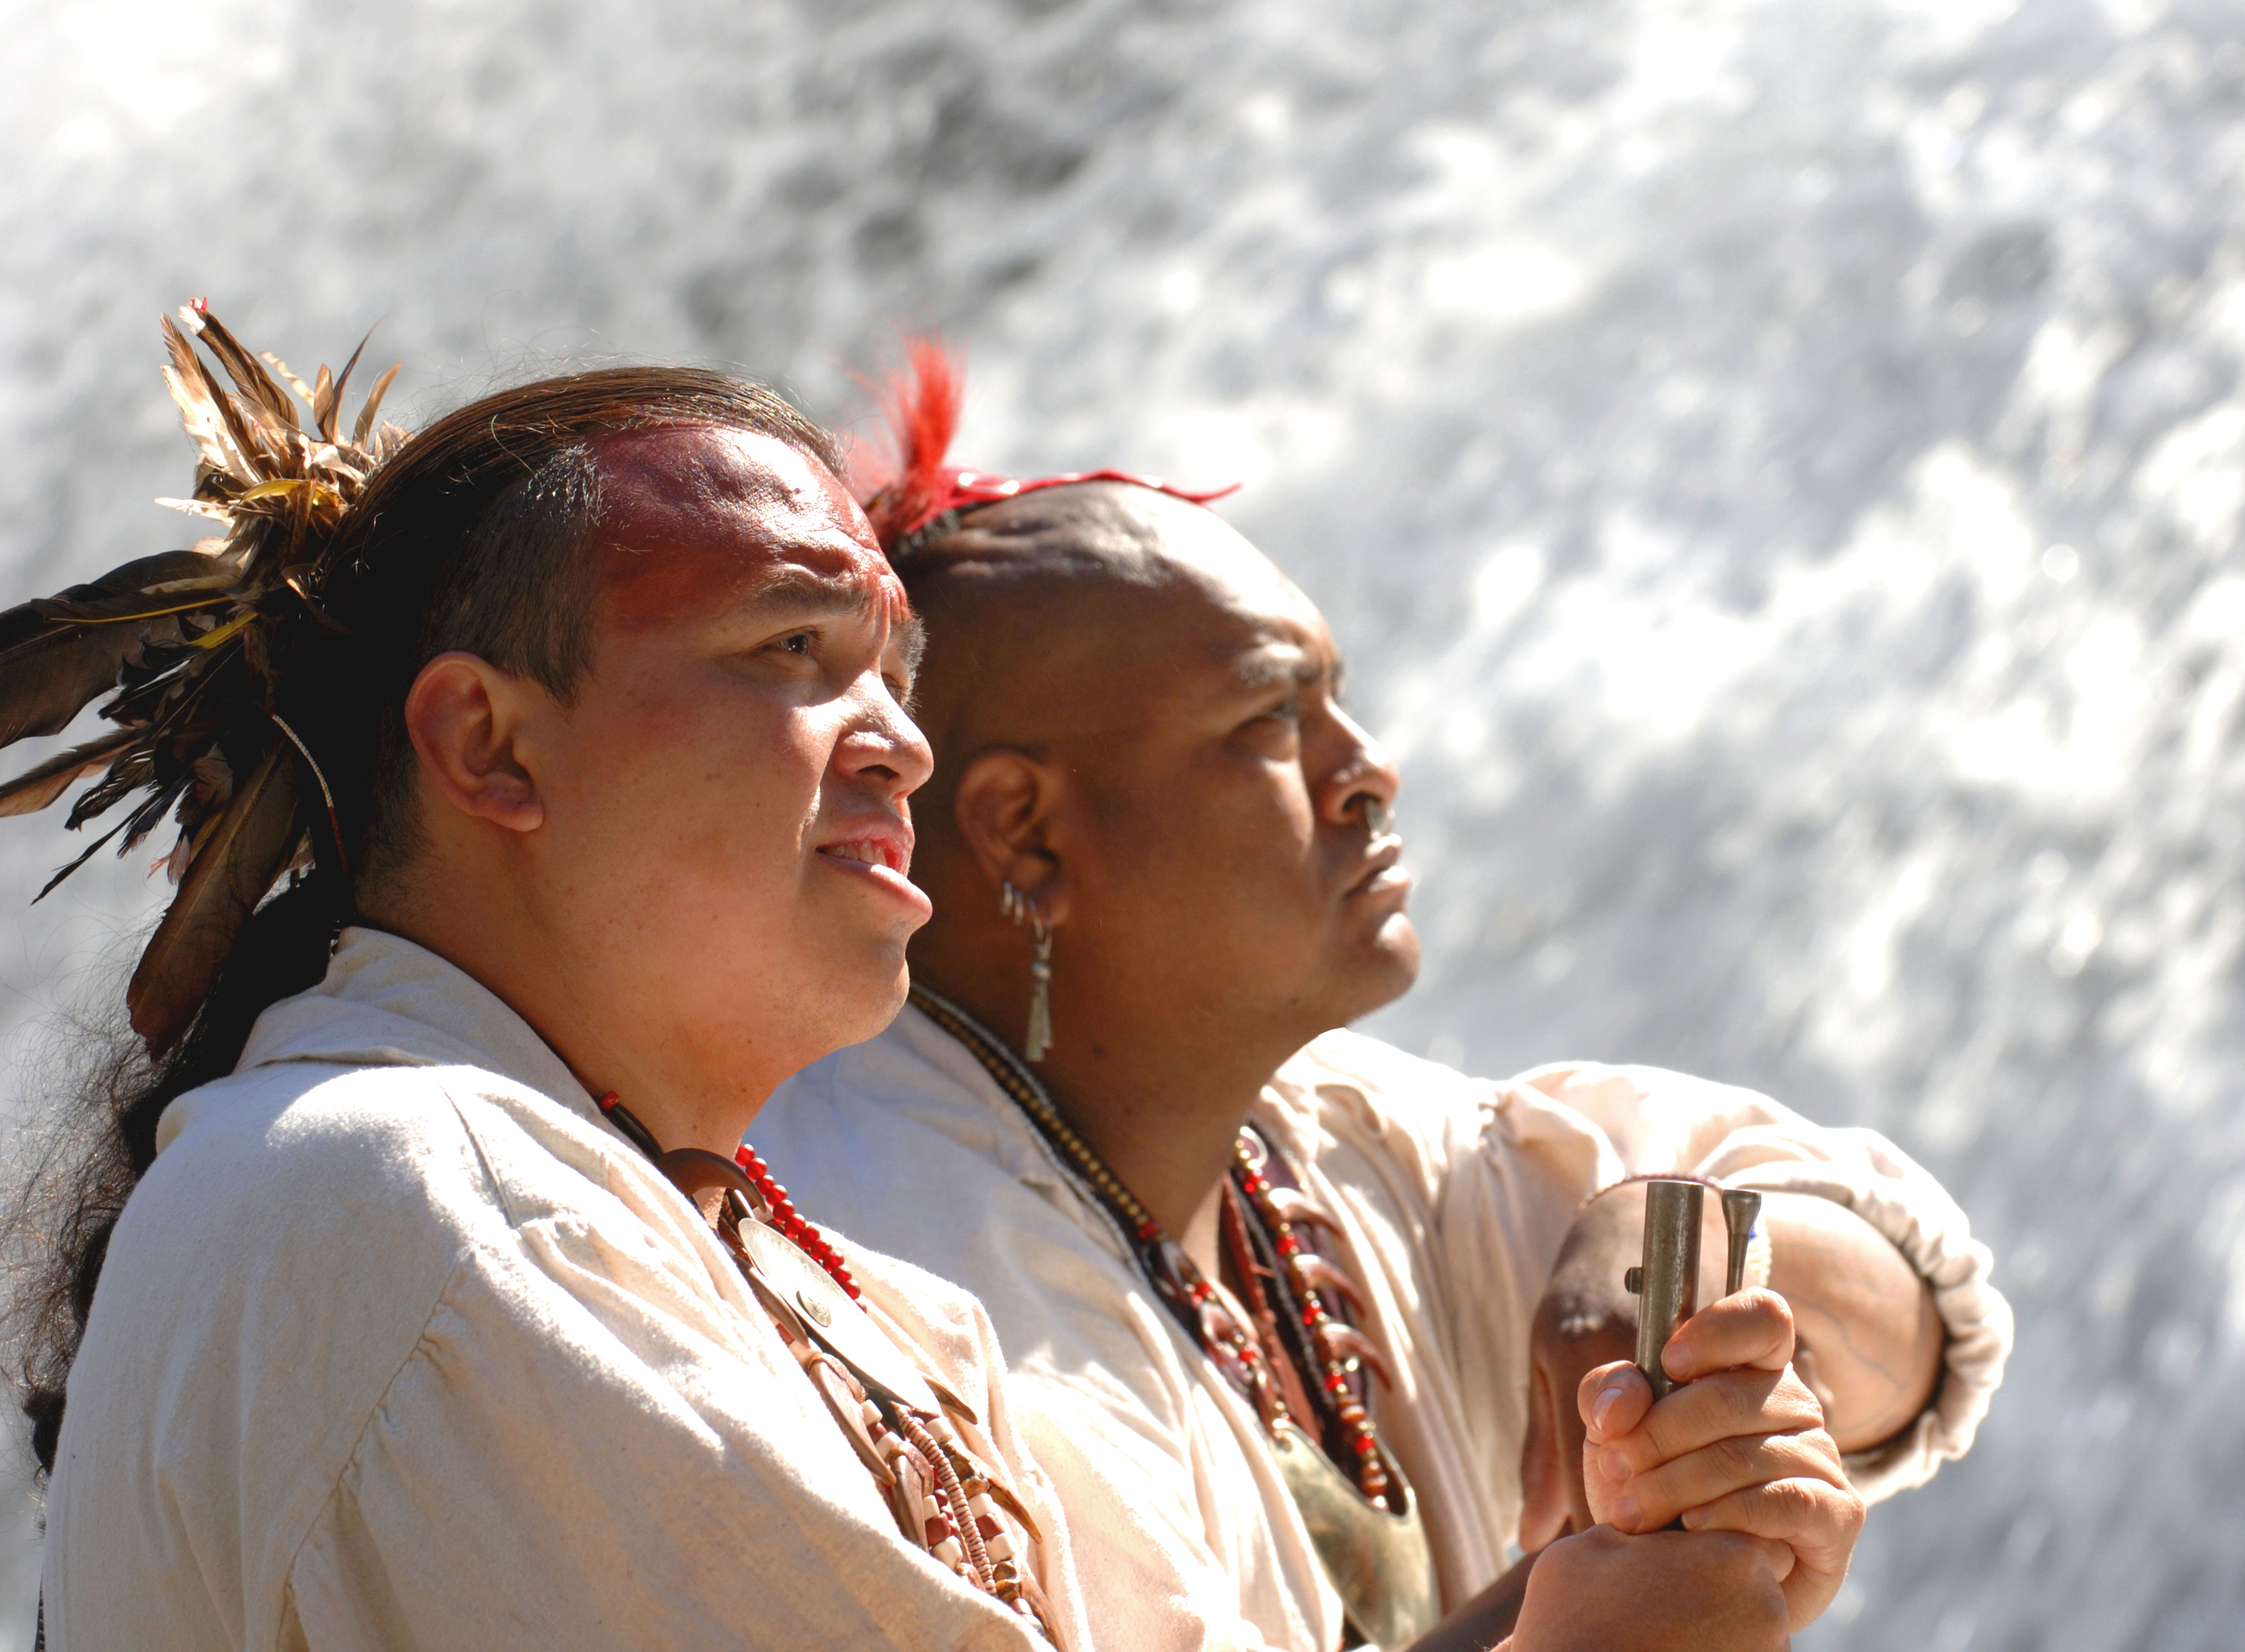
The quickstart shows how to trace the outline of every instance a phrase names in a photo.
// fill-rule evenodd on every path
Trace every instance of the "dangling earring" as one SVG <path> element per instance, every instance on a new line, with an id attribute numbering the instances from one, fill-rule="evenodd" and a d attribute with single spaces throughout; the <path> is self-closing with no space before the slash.
<path id="1" fill-rule="evenodd" d="M 1040 1062 L 1052 1042 L 1049 996 L 1053 935 L 1034 903 L 1014 888 L 1008 880 L 1001 883 L 1001 912 L 1011 923 L 1029 929 L 1034 950 L 1030 968 L 1032 989 L 1022 1053 L 1028 1061 Z"/>
<path id="2" fill-rule="evenodd" d="M 1365 820 L 1370 834 L 1374 839 L 1390 835 L 1394 828 L 1394 812 L 1389 805 L 1373 795 L 1367 793 L 1363 795 Z"/>

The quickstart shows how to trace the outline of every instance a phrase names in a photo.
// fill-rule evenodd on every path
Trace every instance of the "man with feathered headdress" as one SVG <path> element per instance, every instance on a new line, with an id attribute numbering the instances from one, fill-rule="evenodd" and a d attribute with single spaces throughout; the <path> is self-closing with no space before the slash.
<path id="1" fill-rule="evenodd" d="M 740 1136 L 785 1073 L 882 1025 L 902 998 L 904 942 L 928 910 L 909 882 L 908 795 L 929 772 L 926 746 L 905 714 L 919 631 L 822 433 L 762 387 L 691 369 L 612 369 L 503 390 L 408 437 L 369 405 L 346 433 L 343 376 L 270 373 L 199 306 L 173 330 L 171 383 L 202 455 L 190 509 L 225 533 L 0 615 L 0 741 L 59 731 L 96 698 L 109 729 L 0 789 L 0 813 L 43 807 L 89 775 L 72 826 L 119 805 L 125 849 L 174 819 L 179 890 L 132 978 L 130 1015 L 146 1056 L 105 1091 L 93 1154 L 63 1194 L 56 1261 L 31 1337 L 35 1446 L 51 1475 L 43 1580 L 44 1636 L 54 1648 L 1030 1648 L 1087 1642 L 1059 1511 L 1018 1441 L 988 1322 L 962 1293 L 813 1227 Z"/>
<path id="2" fill-rule="evenodd" d="M 1194 495 L 1112 471 L 1017 481 L 946 463 L 960 389 L 947 362 L 923 346 L 896 413 L 901 464 L 866 491 L 870 512 L 931 633 L 919 708 L 936 749 L 916 872 L 938 911 L 912 947 L 912 1002 L 888 1031 L 783 1085 L 758 1126 L 764 1151 L 851 1232 L 947 1273 L 987 1303 L 1015 1368 L 1026 1430 L 1074 1510 L 1095 1636 L 1117 1647 L 1245 1645 L 1328 1652 L 1353 1635 L 1393 1647 L 1427 1629 L 1490 1639 L 1520 1599 L 1511 1545 L 1543 1554 L 1529 1577 L 1521 1643 L 1556 1622 L 1676 1645 L 1773 1645 L 1821 1610 L 1841 1580 L 1862 1504 L 1920 1481 L 1968 1447 L 2009 1347 L 2009 1316 L 1962 1213 L 1932 1179 L 1875 1134 L 1821 1129 L 1767 1098 L 1667 1073 L 1570 1062 L 1491 1084 L 1339 1029 L 1407 989 L 1417 965 L 1390 763 L 1338 703 L 1339 656 L 1315 607 Z M 1751 1284 L 1692 1320 L 1666 1352 L 1670 1374 L 1699 1378 L 1656 1405 L 1624 1360 L 1631 1313 L 1621 1281 L 1645 1173 L 1684 1174 L 1767 1197 Z M 1683 1562 L 1662 1527 L 1680 1514 L 1697 1541 L 1726 1532 L 1782 1541 L 1769 1618 L 1713 1622 L 1714 1593 L 1631 1578 L 1628 1567 Z"/>

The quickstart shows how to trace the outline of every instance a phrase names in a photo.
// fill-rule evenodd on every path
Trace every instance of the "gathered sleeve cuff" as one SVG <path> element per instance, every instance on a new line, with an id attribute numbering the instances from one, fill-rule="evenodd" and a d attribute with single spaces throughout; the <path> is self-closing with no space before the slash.
<path id="1" fill-rule="evenodd" d="M 1845 1465 L 1859 1493 L 1870 1503 L 1929 1481 L 1943 1463 L 1965 1455 L 1999 1385 L 2014 1337 L 2011 1307 L 1991 1283 L 1992 1254 L 1971 1235 L 1968 1216 L 1937 1180 L 1880 1134 L 1868 1129 L 1822 1127 L 1757 1093 L 1653 1068 L 1570 1064 L 1536 1070 L 1516 1080 L 1578 1111 L 1605 1131 L 1629 1175 L 1684 1172 L 1739 1188 L 1811 1195 L 1847 1207 L 1890 1241 L 1930 1287 L 1946 1333 L 1943 1374 L 1927 1408 L 1909 1425 L 1876 1446 L 1848 1455 Z"/>

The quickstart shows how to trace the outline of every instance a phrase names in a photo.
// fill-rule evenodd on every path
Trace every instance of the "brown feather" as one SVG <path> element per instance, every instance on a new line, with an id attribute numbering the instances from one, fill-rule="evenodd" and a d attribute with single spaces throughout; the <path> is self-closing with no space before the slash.
<path id="1" fill-rule="evenodd" d="M 221 971 L 241 926 L 272 886 L 298 840 L 295 764 L 278 739 L 242 783 L 194 859 L 174 900 L 143 954 L 126 992 L 132 1027 L 158 1055 L 175 1042 L 201 1005 Z"/>
<path id="2" fill-rule="evenodd" d="M 234 463 L 228 465 L 245 484 L 262 479 L 258 450 L 241 418 L 234 400 L 219 384 L 201 356 L 181 337 L 174 352 L 175 358 L 216 415 L 234 451 Z M 168 317 L 162 320 L 168 335 L 177 333 Z"/>
<path id="3" fill-rule="evenodd" d="M 0 816 L 17 816 L 41 810 L 54 802 L 80 777 L 109 763 L 119 752 L 140 737 L 139 730 L 121 729 L 66 751 L 0 785 Z"/>
<path id="4" fill-rule="evenodd" d="M 308 407 L 313 403 L 314 388 L 289 369 L 284 361 L 270 351 L 261 351 L 257 354 L 272 371 L 279 375 Z"/>
<path id="5" fill-rule="evenodd" d="M 383 397 L 391 383 L 403 366 L 399 363 L 393 366 L 378 377 L 358 416 L 354 427 L 352 445 L 363 449 L 367 446 L 368 437 L 372 430 Z"/>
<path id="6" fill-rule="evenodd" d="M 308 399 L 313 412 L 315 425 L 323 439 L 331 443 L 335 441 L 334 420 L 336 410 L 336 381 L 328 366 L 323 362 L 318 369 L 312 394 Z"/>
<path id="7" fill-rule="evenodd" d="M 130 824 L 130 816 L 119 822 L 67 864 L 56 872 L 32 899 L 31 904 L 37 904 L 108 843 Z"/>
<path id="8" fill-rule="evenodd" d="M 285 430 L 296 429 L 295 411 L 280 384 L 216 317 L 206 310 L 193 311 L 200 339 L 214 355 L 253 407 L 268 415 Z"/>
<path id="9" fill-rule="evenodd" d="M 90 581 L 0 613 L 0 746 L 28 735 L 59 733 L 86 704 L 117 687 L 121 666 L 128 657 L 137 660 L 141 621 L 227 603 L 239 576 L 227 561 L 183 550 L 136 559 Z"/>
<path id="10" fill-rule="evenodd" d="M 371 328 L 352 353 L 333 383 L 330 403 L 320 423 L 321 434 L 330 443 L 337 443 L 336 423 L 349 378 L 371 336 Z"/>
<path id="11" fill-rule="evenodd" d="M 197 444 L 203 465 L 246 484 L 256 478 L 246 461 L 246 450 L 238 449 L 227 421 L 220 410 L 207 370 L 178 327 L 167 317 L 159 317 L 172 363 L 161 374 L 181 415 L 185 429 Z"/>
<path id="12" fill-rule="evenodd" d="M 56 734 L 66 727 L 90 701 L 116 687 L 125 653 L 134 639 L 132 626 L 124 625 L 91 626 L 67 626 L 0 650 L 0 746 L 30 735 Z"/>

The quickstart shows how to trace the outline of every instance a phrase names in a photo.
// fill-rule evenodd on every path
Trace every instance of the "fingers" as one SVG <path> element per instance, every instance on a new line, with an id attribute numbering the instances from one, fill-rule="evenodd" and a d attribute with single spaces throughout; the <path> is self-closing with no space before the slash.
<path id="1" fill-rule="evenodd" d="M 1595 1367 L 1582 1378 L 1577 1390 L 1577 1406 L 1592 1446 L 1631 1433 L 1643 1421 L 1653 1402 L 1650 1384 L 1634 1364 L 1625 1360 Z"/>
<path id="2" fill-rule="evenodd" d="M 1753 1367 L 1721 1371 L 1675 1390 L 1650 1409 L 1636 1410 L 1638 1425 L 1622 1432 L 1591 1431 L 1594 1459 L 1609 1479 L 1643 1473 L 1726 1439 L 1815 1432 L 1822 1428 L 1822 1412 L 1812 1392 L 1788 1371 L 1771 1372 Z M 1635 1410 L 1622 1399 L 1607 1407 L 1606 1416 L 1624 1422 Z"/>
<path id="3" fill-rule="evenodd" d="M 1649 1471 L 1613 1482 L 1608 1513 L 1614 1526 L 1625 1532 L 1656 1531 L 1686 1513 L 1751 1489 L 1788 1479 L 1820 1483 L 1839 1492 L 1846 1484 L 1828 1436 L 1819 1432 L 1805 1435 L 1780 1434 L 1724 1439 Z M 1787 1534 L 1744 1526 L 1737 1528 L 1781 1538 Z"/>
<path id="4" fill-rule="evenodd" d="M 1733 1531 L 1782 1543 L 1810 1571 L 1843 1572 L 1866 1513 L 1861 1498 L 1850 1490 L 1818 1479 L 1801 1478 L 1774 1481 L 1732 1493 L 1714 1502 L 1689 1510 L 1682 1518 L 1688 1531 Z"/>
<path id="5" fill-rule="evenodd" d="M 1711 1372 L 1746 1365 L 1770 1371 L 1782 1371 L 1792 1359 L 1795 1330 L 1790 1309 L 1782 1297 L 1767 1289 L 1751 1289 L 1726 1297 L 1699 1311 L 1672 1335 L 1662 1351 L 1662 1365 L 1670 1377 L 1686 1383 Z"/>
<path id="6" fill-rule="evenodd" d="M 1815 1479 L 1787 1479 L 1745 1489 L 1685 1513 L 1683 1520 L 1690 1532 L 1739 1531 L 1781 1542 L 1799 1562 L 1781 1581 L 1787 1604 L 1790 1629 L 1800 1630 L 1822 1614 L 1846 1578 L 1848 1561 L 1866 1515 L 1863 1502 L 1851 1489 Z"/>

